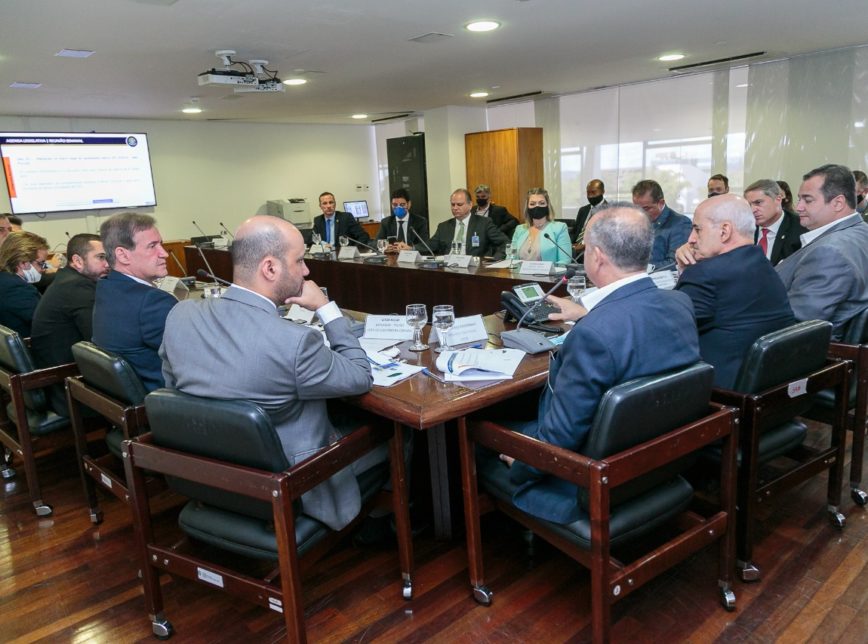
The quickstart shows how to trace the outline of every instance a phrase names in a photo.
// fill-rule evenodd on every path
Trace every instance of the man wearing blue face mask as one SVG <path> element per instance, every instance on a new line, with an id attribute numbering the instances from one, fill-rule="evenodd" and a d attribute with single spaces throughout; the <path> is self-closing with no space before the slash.
<path id="1" fill-rule="evenodd" d="M 34 312 L 40 300 L 40 296 L 34 285 L 41 279 L 44 263 L 48 254 L 48 244 L 44 238 L 33 233 L 24 231 L 10 233 L 0 247 L 0 324 L 9 327 L 23 337 L 29 337 L 31 333 L 31 324 Z"/>
<path id="2" fill-rule="evenodd" d="M 382 219 L 376 239 L 386 239 L 390 242 L 386 252 L 397 252 L 401 250 L 412 250 L 414 244 L 418 243 L 420 238 L 427 244 L 429 240 L 427 229 L 427 221 L 422 217 L 410 214 L 411 202 L 409 194 L 406 189 L 396 189 L 391 195 L 391 210 L 392 214 Z"/>

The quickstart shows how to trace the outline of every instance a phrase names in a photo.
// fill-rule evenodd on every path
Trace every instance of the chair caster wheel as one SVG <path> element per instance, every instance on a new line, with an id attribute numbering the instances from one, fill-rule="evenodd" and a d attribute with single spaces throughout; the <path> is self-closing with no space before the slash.
<path id="1" fill-rule="evenodd" d="M 723 607 L 729 612 L 735 611 L 736 605 L 736 597 L 734 591 L 728 588 L 721 588 L 721 599 Z"/>
<path id="2" fill-rule="evenodd" d="M 473 587 L 473 597 L 476 602 L 481 605 L 486 606 L 491 605 L 492 599 L 492 593 L 487 587 L 483 586 Z"/>
<path id="3" fill-rule="evenodd" d="M 846 517 L 840 512 L 835 511 L 830 513 L 830 520 L 833 526 L 840 529 L 844 528 L 846 524 Z"/>
<path id="4" fill-rule="evenodd" d="M 5 480 L 9 480 L 14 478 L 18 475 L 15 469 L 7 465 L 0 470 L 0 476 Z"/>
<path id="5" fill-rule="evenodd" d="M 738 562 L 737 564 L 739 577 L 742 581 L 747 583 L 752 582 L 759 581 L 761 577 L 761 570 L 751 562 Z"/>
<path id="6" fill-rule="evenodd" d="M 89 514 L 91 523 L 97 525 L 102 523 L 103 519 L 103 514 L 101 510 L 91 510 Z"/>
<path id="7" fill-rule="evenodd" d="M 45 504 L 41 501 L 34 502 L 34 507 L 37 517 L 46 517 L 52 515 L 53 511 L 52 506 Z"/>
<path id="8" fill-rule="evenodd" d="M 168 640 L 174 633 L 174 629 L 169 620 L 163 619 L 161 620 L 152 622 L 152 630 L 155 637 L 160 640 Z"/>
<path id="9" fill-rule="evenodd" d="M 851 496 L 853 500 L 857 505 L 862 506 L 866 506 L 868 503 L 868 493 L 862 490 L 854 487 L 851 491 Z"/>
<path id="10" fill-rule="evenodd" d="M 403 599 L 408 600 L 412 599 L 412 582 L 405 580 L 403 583 L 402 591 L 402 595 Z"/>

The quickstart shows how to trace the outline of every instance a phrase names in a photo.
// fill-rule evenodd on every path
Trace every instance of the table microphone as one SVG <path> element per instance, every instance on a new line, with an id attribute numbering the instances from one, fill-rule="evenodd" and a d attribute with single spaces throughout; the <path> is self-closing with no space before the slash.
<path id="1" fill-rule="evenodd" d="M 234 242 L 234 236 L 230 231 L 223 223 L 224 222 L 218 222 L 219 224 L 222 228 L 230 237 Z"/>
<path id="2" fill-rule="evenodd" d="M 205 275 L 209 275 L 216 280 L 218 279 L 213 275 L 214 272 L 207 259 L 202 249 L 199 245 L 194 245 L 196 248 L 208 271 Z"/>
<path id="3" fill-rule="evenodd" d="M 197 223 L 195 220 L 191 220 L 193 225 L 194 225 L 204 238 L 205 237 L 209 237 L 204 231 Z"/>
<path id="4" fill-rule="evenodd" d="M 363 259 L 364 263 L 377 264 L 383 264 L 387 262 L 387 257 L 383 254 L 376 248 L 370 245 L 355 239 L 349 237 L 349 241 L 352 243 L 357 244 L 374 251 L 376 255 L 372 257 L 367 257 Z"/>
<path id="5" fill-rule="evenodd" d="M 412 226 L 408 226 L 408 228 L 430 254 L 430 259 L 424 259 L 420 264 L 420 268 L 433 269 L 439 269 L 445 267 L 446 263 L 443 261 L 436 260 L 436 256 L 431 248 Z"/>
<path id="6" fill-rule="evenodd" d="M 676 267 L 677 266 L 677 262 L 671 262 L 671 263 L 664 265 L 658 268 L 656 267 L 648 274 L 660 272 L 666 270 L 670 270 Z"/>
<path id="7" fill-rule="evenodd" d="M 567 283 L 570 278 L 576 274 L 575 269 L 569 268 L 566 272 L 544 295 L 541 299 L 536 302 L 530 307 L 527 310 L 518 321 L 516 327 L 516 331 L 520 328 L 523 321 L 530 313 L 541 306 L 545 302 L 546 298 L 550 295 L 560 286 Z"/>
<path id="8" fill-rule="evenodd" d="M 567 267 L 571 269 L 578 270 L 580 266 L 576 263 L 576 259 L 571 252 L 568 252 L 555 241 L 549 234 L 548 232 L 543 233 L 544 238 L 552 242 L 558 249 L 566 254 L 571 260 Z"/>
<path id="9" fill-rule="evenodd" d="M 197 276 L 204 278 L 209 278 L 216 283 L 222 284 L 226 286 L 231 286 L 232 283 L 217 277 L 211 273 L 208 272 L 203 269 L 197 269 Z"/>

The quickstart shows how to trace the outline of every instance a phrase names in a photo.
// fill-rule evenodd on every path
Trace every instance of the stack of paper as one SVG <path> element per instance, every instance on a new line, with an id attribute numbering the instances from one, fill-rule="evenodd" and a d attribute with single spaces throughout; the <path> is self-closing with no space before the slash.
<path id="1" fill-rule="evenodd" d="M 448 382 L 471 381 L 507 380 L 512 378 L 526 352 L 516 349 L 483 350 L 470 348 L 462 351 L 446 352 L 441 353 L 436 362 L 437 368 L 444 373 L 444 379 Z"/>

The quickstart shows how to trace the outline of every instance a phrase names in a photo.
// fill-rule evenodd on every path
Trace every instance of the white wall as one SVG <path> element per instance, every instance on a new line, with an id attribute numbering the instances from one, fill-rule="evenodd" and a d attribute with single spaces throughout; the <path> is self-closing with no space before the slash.
<path id="1" fill-rule="evenodd" d="M 168 121 L 10 117 L 0 116 L 0 131 L 130 131 L 148 133 L 158 206 L 139 210 L 156 216 L 164 240 L 187 238 L 198 234 L 190 221 L 194 219 L 207 233 L 217 233 L 220 220 L 232 230 L 248 216 L 265 212 L 266 200 L 301 196 L 309 201 L 312 216 L 318 214 L 317 197 L 323 191 L 332 191 L 339 202 L 366 198 L 372 211 L 381 210 L 377 172 L 374 130 L 372 126 L 287 125 Z M 52 246 L 66 241 L 65 232 L 96 232 L 101 221 L 116 211 L 100 211 L 95 214 L 77 213 L 48 214 L 42 220 L 32 215 L 23 216 L 25 228 L 46 237 Z M 10 210 L 5 183 L 0 180 L 0 212 Z M 356 184 L 370 186 L 367 192 L 356 192 Z"/>

